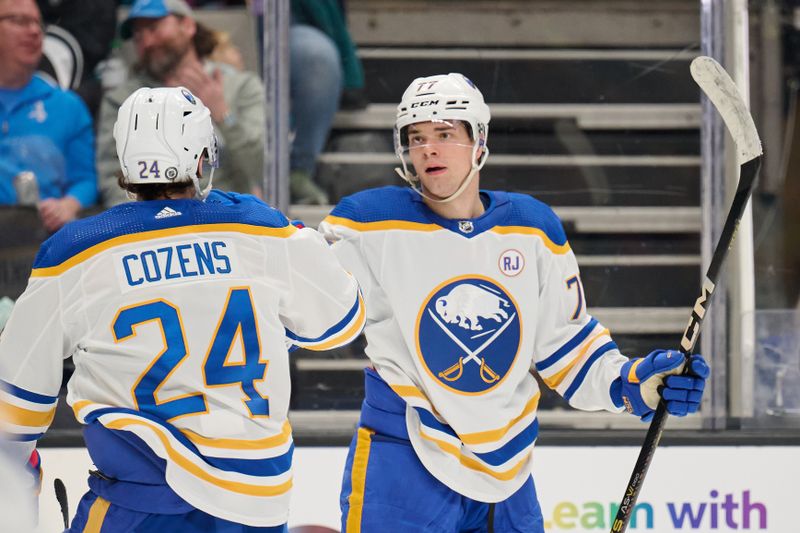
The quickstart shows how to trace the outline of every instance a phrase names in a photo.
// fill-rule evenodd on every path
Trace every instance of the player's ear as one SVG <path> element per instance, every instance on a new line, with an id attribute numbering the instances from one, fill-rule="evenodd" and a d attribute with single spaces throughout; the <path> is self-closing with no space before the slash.
<path id="1" fill-rule="evenodd" d="M 202 170 L 203 168 L 203 163 L 205 162 L 206 158 L 206 153 L 204 150 L 200 155 L 198 162 L 197 171 L 197 176 L 202 178 L 203 174 Z"/>

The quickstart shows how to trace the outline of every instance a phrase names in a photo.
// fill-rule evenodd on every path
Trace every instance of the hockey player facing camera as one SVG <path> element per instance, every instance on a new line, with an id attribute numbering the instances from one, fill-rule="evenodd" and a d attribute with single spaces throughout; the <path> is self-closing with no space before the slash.
<path id="1" fill-rule="evenodd" d="M 680 375 L 686 363 L 678 351 L 658 350 L 643 358 L 628 359 L 620 353 L 606 328 L 588 314 L 577 263 L 557 215 L 546 205 L 525 194 L 479 190 L 480 170 L 489 155 L 486 143 L 490 111 L 477 87 L 463 75 L 454 73 L 415 79 L 401 97 L 394 130 L 396 151 L 403 165 L 398 171 L 412 188 L 388 187 L 364 191 L 343 199 L 320 226 L 345 268 L 357 277 L 367 303 L 366 350 L 373 367 L 366 369 L 365 394 L 359 426 L 349 449 L 341 496 L 342 530 L 349 533 L 422 531 L 451 532 L 543 532 L 543 520 L 531 474 L 532 449 L 538 433 L 537 406 L 541 394 L 532 372 L 579 410 L 627 411 L 648 421 L 662 397 L 672 415 L 681 416 L 697 411 L 709 369 L 700 354 L 691 357 L 688 375 Z"/>
<path id="2" fill-rule="evenodd" d="M 252 196 L 218 192 L 200 184 L 205 159 L 214 166 L 218 151 L 209 110 L 185 88 L 138 89 L 120 108 L 114 134 L 122 172 L 121 185 L 139 201 L 120 205 L 96 216 L 68 224 L 40 247 L 27 289 L 17 303 L 0 341 L 0 414 L 4 420 L 2 451 L 23 464 L 52 420 L 62 379 L 62 359 L 72 355 L 76 367 L 68 385 L 67 401 L 82 424 L 87 448 L 97 470 L 89 479 L 89 491 L 81 500 L 70 531 L 139 532 L 286 532 L 293 446 L 287 415 L 290 390 L 288 344 L 319 350 L 341 346 L 359 335 L 366 316 L 356 281 L 342 269 L 325 240 L 316 231 L 294 227 L 283 215 Z"/>

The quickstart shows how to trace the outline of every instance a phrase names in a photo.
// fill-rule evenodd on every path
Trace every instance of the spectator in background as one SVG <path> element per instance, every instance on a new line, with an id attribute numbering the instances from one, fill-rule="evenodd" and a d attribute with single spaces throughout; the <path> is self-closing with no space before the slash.
<path id="1" fill-rule="evenodd" d="M 290 78 L 291 118 L 294 135 L 290 157 L 292 202 L 307 204 L 328 204 L 327 194 L 314 180 L 317 160 L 325 145 L 334 116 L 341 104 L 350 109 L 365 106 L 363 69 L 346 26 L 344 8 L 338 0 L 291 0 L 290 53 Z M 251 7 L 257 18 L 257 30 L 259 38 L 259 51 L 263 50 L 263 0 L 251 0 Z"/>
<path id="2" fill-rule="evenodd" d="M 229 33 L 222 31 L 215 31 L 214 33 L 216 44 L 212 52 L 209 57 L 211 61 L 228 64 L 241 71 L 245 70 L 245 66 L 241 51 L 232 41 Z"/>
<path id="3" fill-rule="evenodd" d="M 220 166 L 214 175 L 214 188 L 260 195 L 260 185 L 263 171 L 264 117 L 264 91 L 258 76 L 253 73 L 239 71 L 228 65 L 207 60 L 216 45 L 213 32 L 195 21 L 191 9 L 184 0 L 136 0 L 121 28 L 122 38 L 133 37 L 138 63 L 132 68 L 127 81 L 104 96 L 101 106 L 98 139 L 98 169 L 104 205 L 109 206 L 124 202 L 127 198 L 117 185 L 119 169 L 112 132 L 120 105 L 136 88 L 162 86 L 184 86 L 198 96 L 209 109 L 222 146 Z"/>
<path id="4" fill-rule="evenodd" d="M 48 25 L 45 39 L 44 56 L 38 69 L 48 74 L 58 82 L 62 88 L 73 89 L 83 100 L 96 120 L 102 95 L 101 82 L 94 72 L 97 65 L 108 56 L 116 31 L 116 23 L 118 0 L 36 0 L 44 21 Z"/>
<path id="5" fill-rule="evenodd" d="M 24 204 L 37 205 L 43 224 L 48 231 L 54 231 L 75 218 L 81 209 L 95 204 L 97 197 L 97 179 L 94 166 L 94 139 L 92 121 L 86 106 L 74 93 L 54 87 L 35 74 L 42 56 L 43 26 L 41 14 L 34 0 L 0 0 L 0 125 L 0 205 Z"/>

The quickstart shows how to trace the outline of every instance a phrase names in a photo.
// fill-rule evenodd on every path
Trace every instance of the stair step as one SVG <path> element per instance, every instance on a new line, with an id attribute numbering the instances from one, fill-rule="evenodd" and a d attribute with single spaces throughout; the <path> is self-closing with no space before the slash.
<path id="1" fill-rule="evenodd" d="M 644 167 L 648 166 L 669 167 L 698 167 L 702 161 L 699 156 L 671 155 L 537 155 L 511 154 L 501 154 L 493 153 L 487 161 L 485 168 L 493 166 L 509 166 L 513 167 L 526 166 L 575 166 L 588 167 L 593 166 L 616 167 Z M 317 161 L 321 164 L 334 164 L 343 165 L 347 164 L 368 165 L 396 165 L 400 163 L 395 153 L 334 152 L 328 152 L 320 155 Z"/>
<path id="2" fill-rule="evenodd" d="M 633 258 L 639 255 L 678 256 L 700 256 L 700 235 L 695 233 L 650 233 L 646 234 L 634 233 L 584 233 L 576 232 L 570 222 L 568 236 L 572 249 L 580 257 L 590 257 L 594 255 L 602 255 L 609 256 L 624 255 Z"/>
<path id="3" fill-rule="evenodd" d="M 500 122 L 518 122 L 535 120 L 574 119 L 581 130 L 590 130 L 645 129 L 651 130 L 666 129 L 698 129 L 701 123 L 701 109 L 699 103 L 499 103 L 495 103 L 486 98 L 491 108 L 493 129 Z M 397 107 L 396 103 L 373 103 L 368 105 L 366 109 L 357 111 L 341 111 L 336 114 L 333 125 L 334 129 L 382 129 L 391 130 L 394 125 Z M 398 101 L 404 89 L 400 89 L 392 100 Z"/>
<path id="4" fill-rule="evenodd" d="M 563 222 L 570 224 L 574 231 L 582 233 L 633 233 L 637 234 L 658 233 L 698 233 L 701 228 L 701 211 L 699 207 L 587 207 L 561 206 L 553 208 Z M 307 226 L 316 228 L 322 220 L 333 209 L 331 205 L 316 206 L 302 205 L 291 205 L 289 209 L 292 218 L 303 220 Z"/>
<path id="5" fill-rule="evenodd" d="M 680 49 L 698 43 L 700 34 L 700 3 L 688 0 L 653 0 L 646 2 L 631 0 L 573 0 L 569 2 L 550 0 L 470 0 L 461 2 L 420 0 L 348 0 L 348 26 L 355 41 L 361 46 L 463 46 L 474 47 L 477 41 L 483 46 L 613 48 L 659 48 Z"/>
<path id="6" fill-rule="evenodd" d="M 601 307 L 621 307 L 625 308 L 652 307 L 669 307 L 685 305 L 695 300 L 700 286 L 700 269 L 698 264 L 686 265 L 665 265 L 581 265 L 581 277 L 589 305 Z"/>
<path id="7" fill-rule="evenodd" d="M 697 255 L 577 255 L 577 261 L 581 267 L 588 266 L 688 266 L 692 265 L 699 266 L 701 263 L 701 257 Z"/>
<path id="8" fill-rule="evenodd" d="M 488 189 L 514 191 L 531 195 L 552 206 L 696 206 L 700 204 L 700 158 L 696 156 L 565 156 L 493 154 L 481 172 L 481 185 Z M 353 154 L 331 153 L 324 156 L 317 171 L 317 181 L 328 190 L 333 199 L 339 199 L 367 188 L 404 184 L 394 171 L 400 162 L 390 154 Z"/>
<path id="9" fill-rule="evenodd" d="M 421 60 L 440 59 L 455 60 L 548 60 L 571 61 L 639 61 L 664 62 L 681 60 L 690 62 L 699 55 L 697 51 L 688 49 L 635 49 L 543 48 L 513 48 L 437 47 L 367 47 L 358 48 L 358 55 L 363 60 L 392 59 L 416 59 Z"/>
<path id="10" fill-rule="evenodd" d="M 557 215 L 564 221 L 568 221 L 573 224 L 575 230 L 582 233 L 668 233 L 700 232 L 701 227 L 701 209 L 697 207 L 570 207 L 564 206 L 553 208 Z"/>
<path id="11" fill-rule="evenodd" d="M 487 102 L 521 102 L 541 104 L 588 104 L 673 103 L 696 104 L 700 102 L 700 90 L 691 78 L 689 68 L 690 59 L 680 57 L 672 60 L 576 59 L 496 59 L 488 61 L 479 57 L 455 59 L 425 57 L 423 49 L 417 58 L 379 59 L 363 58 L 363 63 L 366 80 L 366 94 L 370 102 L 395 104 L 410 82 L 415 78 L 451 72 L 459 72 L 471 79 L 481 90 Z"/>
<path id="12" fill-rule="evenodd" d="M 488 189 L 513 191 L 530 195 L 556 208 L 562 206 L 582 206 L 656 207 L 667 206 L 693 207 L 700 205 L 700 166 L 606 166 L 598 167 L 558 166 L 516 167 L 499 165 L 491 166 L 487 165 L 481 173 L 481 185 Z M 339 174 L 342 178 L 339 185 L 343 187 L 350 184 L 345 174 Z"/>
<path id="13" fill-rule="evenodd" d="M 683 332 L 688 322 L 690 310 L 687 303 L 687 307 L 638 307 L 634 308 L 590 307 L 588 311 L 614 334 L 636 334 L 679 333 Z"/>
<path id="14" fill-rule="evenodd" d="M 492 154 L 553 155 L 658 156 L 698 156 L 700 149 L 700 129 L 689 130 L 677 129 L 655 130 L 616 129 L 608 130 L 581 130 L 571 118 L 554 119 L 527 123 L 505 123 L 492 119 L 488 144 Z M 393 134 L 389 127 L 379 130 L 334 130 L 326 147 L 326 153 L 394 153 Z"/>

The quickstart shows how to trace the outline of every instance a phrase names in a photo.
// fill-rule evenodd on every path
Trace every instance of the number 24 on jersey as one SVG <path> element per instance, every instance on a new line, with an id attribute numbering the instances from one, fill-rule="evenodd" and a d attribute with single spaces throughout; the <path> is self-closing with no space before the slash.
<path id="1" fill-rule="evenodd" d="M 264 379 L 269 361 L 261 360 L 261 348 L 252 296 L 248 287 L 238 287 L 230 289 L 226 304 L 210 343 L 202 369 L 203 377 L 206 387 L 217 387 L 239 385 L 245 397 L 243 401 L 251 417 L 269 416 L 269 401 L 255 389 L 255 383 Z M 157 400 L 158 391 L 186 357 L 188 353 L 186 340 L 179 309 L 171 303 L 161 298 L 132 305 L 121 309 L 115 318 L 112 326 L 115 342 L 127 342 L 136 337 L 136 327 L 152 321 L 159 325 L 165 346 L 134 385 L 133 394 L 137 409 L 156 415 L 166 420 L 188 415 L 200 414 L 208 412 L 205 394 L 198 392 L 164 401 Z M 227 359 L 238 337 L 244 351 L 244 363 L 229 363 Z"/>

